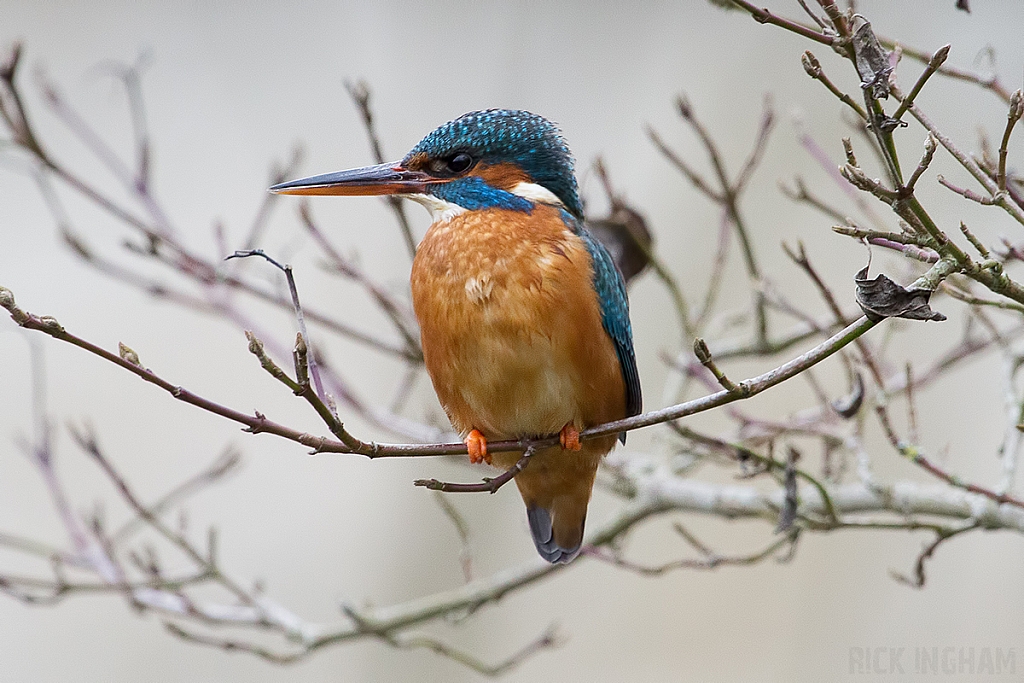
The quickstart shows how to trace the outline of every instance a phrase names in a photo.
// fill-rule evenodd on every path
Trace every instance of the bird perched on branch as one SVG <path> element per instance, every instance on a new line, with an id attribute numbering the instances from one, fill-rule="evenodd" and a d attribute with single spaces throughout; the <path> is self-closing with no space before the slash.
<path id="1" fill-rule="evenodd" d="M 559 433 L 561 444 L 538 451 L 515 479 L 527 509 L 529 525 L 538 553 L 550 563 L 569 562 L 580 552 L 587 508 L 600 459 L 614 447 L 615 435 L 581 439 L 580 432 L 588 427 L 640 413 L 641 395 L 623 279 L 607 251 L 585 228 L 571 154 L 556 127 L 543 117 L 524 111 L 495 109 L 468 113 L 434 130 L 398 162 L 320 175 L 274 185 L 272 192 L 308 195 L 400 195 L 426 206 L 434 220 L 417 250 L 410 277 L 414 309 L 420 325 L 424 361 L 443 409 L 466 442 L 470 460 L 509 468 L 519 459 L 518 453 L 488 453 L 487 440 L 521 439 Z"/>

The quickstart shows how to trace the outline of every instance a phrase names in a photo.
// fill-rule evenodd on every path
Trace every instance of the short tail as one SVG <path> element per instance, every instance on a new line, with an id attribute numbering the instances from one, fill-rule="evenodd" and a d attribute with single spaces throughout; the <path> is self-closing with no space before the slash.
<path id="1" fill-rule="evenodd" d="M 580 554 L 588 506 L 600 458 L 612 448 L 616 437 L 610 436 L 592 440 L 584 444 L 581 451 L 564 451 L 558 446 L 544 450 L 534 456 L 527 467 L 514 478 L 526 506 L 530 531 L 538 553 L 547 561 L 553 563 L 568 563 Z"/>
<path id="2" fill-rule="evenodd" d="M 547 561 L 554 564 L 567 563 L 576 558 L 581 549 L 586 513 L 586 505 L 582 506 L 581 514 L 570 515 L 568 510 L 559 509 L 557 505 L 550 509 L 539 507 L 527 507 L 527 513 L 530 530 L 538 553 Z"/>

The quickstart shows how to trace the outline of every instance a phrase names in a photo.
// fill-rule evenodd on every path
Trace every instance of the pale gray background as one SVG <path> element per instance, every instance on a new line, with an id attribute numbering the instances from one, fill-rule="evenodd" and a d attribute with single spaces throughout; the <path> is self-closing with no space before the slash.
<path id="1" fill-rule="evenodd" d="M 701 150 L 674 115 L 673 97 L 684 90 L 715 131 L 734 169 L 750 144 L 765 91 L 773 95 L 781 120 L 747 207 L 766 266 L 783 282 L 804 285 L 784 262 L 778 241 L 802 237 L 819 257 L 829 252 L 828 279 L 842 286 L 863 262 L 863 249 L 828 233 L 828 220 L 780 200 L 774 181 L 813 166 L 794 138 L 795 113 L 838 160 L 839 104 L 802 73 L 798 54 L 811 47 L 847 89 L 855 87 L 848 69 L 825 48 L 694 0 L 672 4 L 554 3 L 72 3 L 0 1 L 0 41 L 25 40 L 24 81 L 43 136 L 62 159 L 87 173 L 97 167 L 41 107 L 31 73 L 42 66 L 108 139 L 129 150 L 123 95 L 95 65 L 152 54 L 143 85 L 152 129 L 156 191 L 190 244 L 213 254 L 210 225 L 220 218 L 236 242 L 245 234 L 266 181 L 269 160 L 286 156 L 295 140 L 307 143 L 306 173 L 371 163 L 368 146 L 341 81 L 361 77 L 371 82 L 386 152 L 396 158 L 433 127 L 472 108 L 528 108 L 559 122 L 579 161 L 583 189 L 596 213 L 605 207 L 589 163 L 603 154 L 619 186 L 648 214 L 662 253 L 690 290 L 705 282 L 717 215 L 655 152 L 643 133 L 648 122 L 693 159 Z M 931 564 L 928 589 L 914 592 L 887 577 L 890 568 L 908 571 L 924 536 L 860 533 L 806 538 L 794 563 L 645 579 L 590 561 L 435 634 L 488 659 L 499 659 L 555 621 L 569 638 L 563 647 L 531 659 L 507 680 L 844 680 L 851 647 L 1012 647 L 1024 668 L 1024 544 L 1012 534 L 978 534 L 945 546 Z M 456 536 L 428 494 L 409 483 L 418 476 L 472 477 L 479 471 L 440 461 L 376 462 L 341 456 L 306 457 L 299 447 L 267 437 L 248 437 L 226 422 L 176 403 L 122 371 L 69 347 L 47 342 L 50 408 L 59 421 L 90 418 L 112 457 L 144 496 L 151 497 L 208 462 L 228 442 L 247 454 L 243 473 L 190 504 L 193 528 L 220 525 L 225 565 L 240 579 L 264 579 L 269 593 L 308 619 L 333 620 L 338 602 L 389 604 L 459 583 Z M 31 312 L 51 314 L 80 335 L 112 348 L 124 340 L 164 377 L 243 410 L 259 409 L 285 422 L 319 429 L 307 410 L 257 368 L 239 331 L 126 290 L 84 266 L 62 248 L 33 184 L 7 161 L 0 170 L 0 282 Z M 0 599 L 0 681 L 220 681 L 477 680 L 477 674 L 425 652 L 398 652 L 373 641 L 330 649 L 290 668 L 189 645 L 168 636 L 153 616 L 138 617 L 117 597 L 86 597 L 46 610 Z M 1019 88 L 1024 64 L 1024 4 L 973 1 L 974 14 L 962 14 L 946 1 L 862 3 L 877 31 L 929 50 L 953 41 L 952 63 L 969 67 L 983 48 L 995 45 L 1003 79 Z M 31 429 L 27 340 L 8 320 L 0 323 L 0 528 L 63 542 L 41 483 L 12 440 Z M 953 467 L 967 475 L 994 476 L 1001 410 L 993 375 L 972 384 L 970 372 L 995 368 L 990 361 L 956 375 L 977 397 L 938 395 L 924 419 L 934 449 L 949 443 Z M 397 288 L 403 285 L 408 260 L 389 214 L 373 199 L 321 199 L 314 208 L 333 238 Z M 471 520 L 478 575 L 533 559 L 521 504 L 511 487 L 498 495 L 457 500 Z M 666 296 L 650 276 L 633 289 L 634 321 L 648 408 L 660 405 L 664 374 L 656 354 L 678 344 Z M 361 294 L 314 271 L 315 250 L 296 228 L 292 203 L 281 203 L 267 244 L 302 267 L 303 295 L 361 321 L 367 306 Z M 939 81 L 921 99 L 940 125 L 974 149 L 977 123 L 998 136 L 1006 112 L 990 93 Z M 330 355 L 369 400 L 385 401 L 398 370 L 358 346 L 333 343 Z M 60 471 L 70 480 L 79 510 L 113 493 L 62 435 Z M 771 537 L 768 526 L 697 522 L 694 527 L 723 552 L 757 548 Z M 112 248 L 125 233 L 108 218 L 66 193 L 79 231 Z M 632 546 L 642 558 L 669 558 L 681 550 L 661 523 L 635 533 Z M 409 414 L 439 418 L 425 381 Z M 919 476 L 879 446 L 884 476 Z M 636 452 L 657 452 L 663 440 L 648 432 L 629 440 Z M 986 212 L 982 229 L 1020 235 L 1002 217 Z M 598 493 L 590 520 L 608 519 L 614 502 Z M 265 315 L 264 324 L 291 334 L 287 315 Z M 801 14 L 794 1 L 771 4 L 789 17 Z M 419 207 L 409 206 L 420 235 L 428 220 Z M 901 79 L 907 87 L 921 67 L 905 63 Z M 924 135 L 915 127 L 906 139 L 914 150 Z M 832 189 L 814 170 L 818 189 Z"/>

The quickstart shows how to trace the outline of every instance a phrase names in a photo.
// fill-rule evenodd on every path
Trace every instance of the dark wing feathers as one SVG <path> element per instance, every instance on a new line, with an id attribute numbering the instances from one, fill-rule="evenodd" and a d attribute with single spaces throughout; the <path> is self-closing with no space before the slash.
<path id="1" fill-rule="evenodd" d="M 627 295 L 623 279 L 609 253 L 601 243 L 583 228 L 579 227 L 577 233 L 585 243 L 592 260 L 594 284 L 601 307 L 603 327 L 614 342 L 626 389 L 626 399 L 627 417 L 639 414 L 642 409 L 642 393 L 633 345 Z M 624 441 L 625 433 L 619 437 Z"/>

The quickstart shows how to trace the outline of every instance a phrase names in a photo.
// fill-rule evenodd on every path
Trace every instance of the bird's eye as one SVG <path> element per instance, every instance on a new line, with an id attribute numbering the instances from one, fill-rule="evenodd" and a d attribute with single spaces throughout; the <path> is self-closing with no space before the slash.
<path id="1" fill-rule="evenodd" d="M 430 174 L 436 177 L 443 178 L 450 178 L 461 175 L 473 167 L 476 161 L 471 155 L 465 152 L 457 152 L 448 156 L 434 158 L 429 160 L 427 164 L 427 169 Z"/>
<path id="2" fill-rule="evenodd" d="M 463 173 L 469 169 L 473 164 L 473 159 L 468 153 L 457 153 L 446 160 L 446 166 L 448 171 L 455 174 Z"/>

